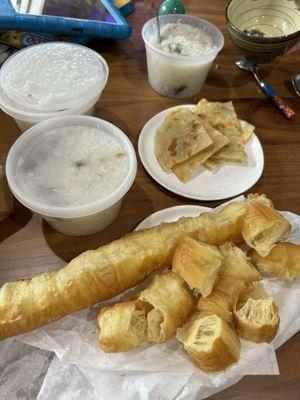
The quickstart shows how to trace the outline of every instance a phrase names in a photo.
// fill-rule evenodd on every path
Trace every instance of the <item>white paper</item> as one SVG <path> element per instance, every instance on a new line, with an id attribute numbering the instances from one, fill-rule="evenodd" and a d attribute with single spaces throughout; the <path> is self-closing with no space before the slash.
<path id="1" fill-rule="evenodd" d="M 205 374 L 191 362 L 178 341 L 174 338 L 161 345 L 146 345 L 125 353 L 107 354 L 98 347 L 98 329 L 96 317 L 100 309 L 98 305 L 66 317 L 61 320 L 27 334 L 18 336 L 18 340 L 41 349 L 54 352 L 56 356 L 50 365 L 38 396 L 38 400 L 121 400 L 201 400 L 220 391 L 236 383 L 245 375 L 274 375 L 279 373 L 276 357 L 274 349 L 280 346 L 300 329 L 300 278 L 291 283 L 266 278 L 263 282 L 278 303 L 281 321 L 278 333 L 272 344 L 257 344 L 243 340 L 240 360 L 225 372 L 214 374 Z M 299 242 L 300 216 L 288 212 L 284 214 L 293 225 L 292 234 L 288 241 Z M 101 305 L 101 307 L 112 304 L 115 300 Z"/>
<path id="2" fill-rule="evenodd" d="M 0 342 L 0 400 L 23 400 L 28 399 L 32 400 L 36 398 L 44 379 L 44 376 L 48 369 L 50 363 L 53 358 L 53 353 L 39 349 L 39 348 L 26 345 L 13 339 L 9 339 Z"/>

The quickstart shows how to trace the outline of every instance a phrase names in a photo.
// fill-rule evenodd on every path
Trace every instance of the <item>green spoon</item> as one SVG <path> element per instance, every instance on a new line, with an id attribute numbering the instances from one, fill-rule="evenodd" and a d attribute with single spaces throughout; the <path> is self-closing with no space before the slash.
<path id="1" fill-rule="evenodd" d="M 185 14 L 185 10 L 184 6 L 180 0 L 165 0 L 161 5 L 159 9 L 159 15 L 174 14 Z"/>

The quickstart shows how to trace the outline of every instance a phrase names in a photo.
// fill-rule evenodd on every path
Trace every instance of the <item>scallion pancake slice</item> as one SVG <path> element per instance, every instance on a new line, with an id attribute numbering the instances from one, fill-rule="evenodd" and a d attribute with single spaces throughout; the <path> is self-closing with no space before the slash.
<path id="1" fill-rule="evenodd" d="M 254 132 L 255 128 L 255 126 L 243 120 L 240 120 L 243 136 L 244 143 L 245 142 L 247 142 L 252 136 Z"/>
<path id="2" fill-rule="evenodd" d="M 246 162 L 247 160 L 247 155 L 244 149 L 244 148 L 243 144 L 239 143 L 229 143 L 229 144 L 213 155 L 212 159 L 215 161 L 232 162 L 242 164 Z"/>
<path id="3" fill-rule="evenodd" d="M 160 164 L 165 171 L 169 171 L 174 165 L 184 161 L 201 151 L 209 147 L 213 142 L 207 133 L 201 119 L 194 113 L 190 110 L 185 108 L 179 108 L 167 115 L 162 125 L 158 130 L 155 140 L 155 154 Z"/>
<path id="4" fill-rule="evenodd" d="M 243 142 L 243 134 L 240 122 L 238 118 L 232 102 L 231 101 L 222 103 L 220 102 L 209 102 L 205 99 L 202 99 L 197 105 L 195 110 L 196 114 L 202 118 L 216 129 L 226 136 L 232 141 L 237 142 Z"/>
<path id="5" fill-rule="evenodd" d="M 199 167 L 202 164 L 214 154 L 229 143 L 229 139 L 203 120 L 203 124 L 208 134 L 213 142 L 209 147 L 199 152 L 187 160 L 172 167 L 173 172 L 174 172 L 180 181 L 186 182 L 195 172 Z"/>
<path id="6" fill-rule="evenodd" d="M 203 163 L 203 167 L 207 169 L 212 170 L 216 169 L 219 165 L 223 163 L 222 161 L 216 161 L 211 158 L 210 158 Z"/>

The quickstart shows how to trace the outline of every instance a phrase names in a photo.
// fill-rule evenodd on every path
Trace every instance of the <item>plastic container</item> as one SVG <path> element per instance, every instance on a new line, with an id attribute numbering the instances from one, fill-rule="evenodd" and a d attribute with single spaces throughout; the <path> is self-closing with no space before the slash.
<path id="1" fill-rule="evenodd" d="M 6 164 L 6 173 L 9 186 L 15 197 L 25 206 L 33 212 L 42 216 L 53 228 L 62 233 L 75 236 L 88 235 L 101 231 L 113 222 L 119 212 L 123 198 L 130 188 L 135 178 L 137 166 L 135 151 L 128 137 L 118 128 L 109 122 L 91 116 L 68 116 L 61 118 L 53 118 L 38 124 L 23 133 L 11 147 Z M 96 199 L 91 202 L 77 205 L 65 205 L 59 206 L 39 196 L 28 188 L 24 189 L 25 179 L 19 179 L 22 174 L 27 174 L 28 179 L 36 179 L 34 168 L 40 171 L 40 158 L 44 159 L 42 154 L 49 158 L 49 153 L 53 158 L 58 156 L 62 158 L 54 161 L 60 165 L 54 175 L 64 176 L 64 168 L 68 171 L 69 165 L 73 160 L 76 149 L 69 144 L 78 138 L 74 136 L 65 141 L 65 135 L 76 135 L 74 127 L 79 127 L 83 129 L 96 128 L 100 136 L 100 130 L 117 142 L 126 158 L 127 167 L 123 170 L 120 182 L 113 191 L 103 197 L 96 195 Z M 87 142 L 86 146 L 83 150 L 87 161 L 93 160 L 93 154 L 94 142 Z M 76 183 L 74 189 L 77 194 L 82 190 L 82 195 L 87 197 L 85 189 Z M 88 188 L 93 187 L 93 177 L 88 176 L 84 182 L 88 182 Z M 66 200 L 72 197 L 72 189 L 70 193 L 62 193 Z M 57 194 L 61 182 L 59 176 L 55 189 Z M 61 139 L 57 144 L 58 129 L 62 131 Z M 109 179 L 111 179 L 113 171 L 109 171 Z M 47 185 L 47 175 L 43 181 Z M 86 135 L 81 143 L 85 142 Z M 43 186 L 44 191 L 49 189 Z M 20 167 L 23 171 L 20 175 Z"/>
<path id="2" fill-rule="evenodd" d="M 4 63 L 0 71 L 0 108 L 14 119 L 22 132 L 37 123 L 53 117 L 82 114 L 89 115 L 93 114 L 95 104 L 99 99 L 107 82 L 109 71 L 106 61 L 96 52 L 86 47 L 72 43 L 52 42 L 29 47 L 17 52 Z"/>
<path id="3" fill-rule="evenodd" d="M 21 110 L 21 108 L 15 105 L 13 101 L 8 98 L 0 88 L 0 108 L 7 114 L 14 118 L 15 121 L 21 132 L 23 132 L 30 128 L 36 124 L 50 118 L 67 116 L 68 115 L 88 115 L 93 116 L 95 113 L 95 105 L 101 96 L 101 92 L 94 98 L 88 102 L 75 108 L 72 108 L 56 112 L 51 113 L 32 111 L 34 110 L 26 110 L 25 107 Z"/>
<path id="4" fill-rule="evenodd" d="M 196 56 L 186 56 L 169 53 L 154 45 L 151 39 L 153 35 L 157 35 L 157 25 L 156 18 L 151 19 L 143 26 L 142 35 L 145 45 L 147 62 L 148 78 L 151 86 L 155 91 L 164 96 L 174 98 L 183 98 L 192 96 L 199 93 L 205 81 L 214 60 L 224 44 L 224 38 L 220 30 L 210 22 L 193 16 L 172 14 L 168 15 L 163 15 L 159 17 L 161 30 L 167 23 L 178 23 L 187 24 L 195 28 L 198 28 L 209 36 L 210 36 L 213 42 L 213 48 L 204 54 Z"/>

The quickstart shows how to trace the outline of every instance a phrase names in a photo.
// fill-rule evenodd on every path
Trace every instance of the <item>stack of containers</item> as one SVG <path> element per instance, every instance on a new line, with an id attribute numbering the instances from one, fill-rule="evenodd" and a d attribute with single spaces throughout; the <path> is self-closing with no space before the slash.
<path id="1" fill-rule="evenodd" d="M 130 188 L 135 178 L 137 166 L 135 152 L 129 138 L 119 129 L 109 122 L 90 116 L 107 82 L 109 72 L 107 63 L 98 53 L 86 47 L 72 43 L 54 42 L 29 47 L 14 54 L 3 65 L 0 72 L 0 108 L 14 118 L 20 130 L 24 132 L 12 146 L 8 155 L 6 166 L 6 175 L 11 191 L 19 201 L 33 212 L 41 216 L 57 231 L 71 235 L 88 235 L 103 230 L 117 217 L 124 196 Z"/>

